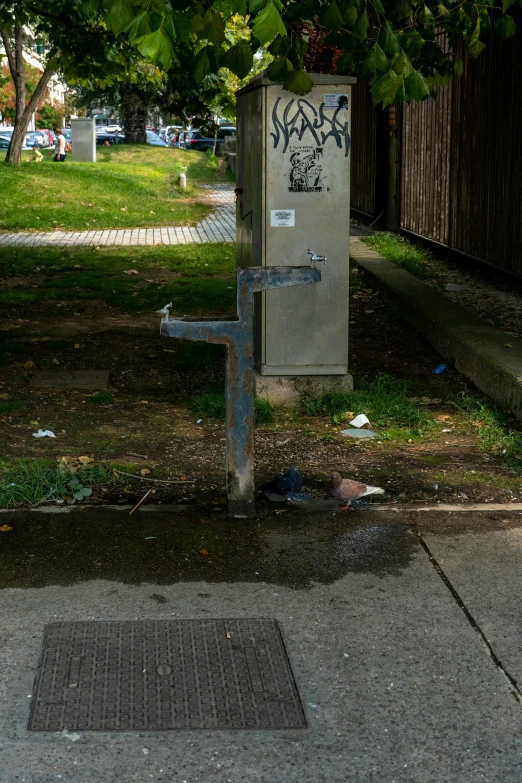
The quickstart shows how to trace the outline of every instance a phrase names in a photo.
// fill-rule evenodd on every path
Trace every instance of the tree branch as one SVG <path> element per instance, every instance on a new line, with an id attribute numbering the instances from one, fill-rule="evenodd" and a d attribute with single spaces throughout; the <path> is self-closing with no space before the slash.
<path id="1" fill-rule="evenodd" d="M 16 67 L 15 60 L 11 46 L 8 34 L 6 30 L 1 30 L 0 34 L 2 38 L 4 48 L 7 56 L 9 67 L 13 79 L 14 81 Z"/>

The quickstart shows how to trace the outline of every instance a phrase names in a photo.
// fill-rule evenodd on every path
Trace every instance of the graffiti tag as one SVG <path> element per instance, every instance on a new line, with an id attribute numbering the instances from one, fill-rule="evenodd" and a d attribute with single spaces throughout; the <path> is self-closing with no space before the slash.
<path id="1" fill-rule="evenodd" d="M 342 107 L 337 108 L 331 117 L 324 113 L 325 103 L 320 104 L 319 111 L 305 99 L 293 99 L 286 105 L 280 118 L 279 113 L 280 97 L 275 102 L 272 113 L 273 131 L 271 135 L 274 140 L 274 149 L 278 148 L 279 144 L 283 142 L 283 153 L 287 150 L 289 144 L 294 135 L 300 142 L 306 134 L 310 134 L 317 147 L 324 146 L 328 139 L 332 138 L 340 149 L 344 149 L 345 158 L 349 155 L 351 141 L 348 122 L 339 118 L 340 113 L 342 118 L 346 117 L 346 113 Z"/>

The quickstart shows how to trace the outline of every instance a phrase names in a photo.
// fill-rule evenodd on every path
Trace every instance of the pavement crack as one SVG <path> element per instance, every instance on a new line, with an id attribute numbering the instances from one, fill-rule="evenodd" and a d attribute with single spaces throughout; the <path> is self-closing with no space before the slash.
<path id="1" fill-rule="evenodd" d="M 462 612 L 471 626 L 478 635 L 487 654 L 504 677 L 509 691 L 522 708 L 522 692 L 517 683 L 516 679 L 510 675 L 497 655 L 485 634 L 469 610 L 456 589 L 434 556 L 421 534 L 417 532 L 418 539 L 430 562 L 444 584 L 451 594 L 455 602 Z"/>

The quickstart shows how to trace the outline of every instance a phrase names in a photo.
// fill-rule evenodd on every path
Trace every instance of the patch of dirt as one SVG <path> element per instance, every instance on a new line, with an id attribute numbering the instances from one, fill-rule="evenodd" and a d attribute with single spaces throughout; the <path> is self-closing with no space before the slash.
<path id="1" fill-rule="evenodd" d="M 155 488 L 154 502 L 203 502 L 222 507 L 225 494 L 225 423 L 205 417 L 200 425 L 189 404 L 195 393 L 224 387 L 224 363 L 219 357 L 206 369 L 179 371 L 175 365 L 180 342 L 160 336 L 156 315 L 125 315 L 97 301 L 32 304 L 30 315 L 21 307 L 4 308 L 4 330 L 12 330 L 18 348 L 0 370 L 0 394 L 10 401 L 24 403 L 25 408 L 0 415 L 0 433 L 3 457 L 52 457 L 90 455 L 97 463 L 106 460 L 126 463 L 125 471 L 136 474 L 122 488 L 100 487 L 92 495 L 95 502 L 137 502 L 150 487 Z M 256 481 L 260 484 L 295 462 L 306 476 L 306 488 L 319 496 L 328 496 L 327 477 L 332 470 L 386 488 L 385 502 L 454 502 L 505 501 L 522 493 L 521 480 L 508 470 L 500 458 L 490 457 L 487 461 L 477 445 L 476 432 L 458 431 L 443 433 L 444 421 L 430 439 L 410 443 L 405 441 L 356 443 L 343 437 L 327 418 L 310 419 L 290 412 L 279 414 L 275 425 L 260 425 L 256 431 Z M 452 369 L 437 377 L 430 372 L 441 360 L 433 349 L 372 291 L 360 283 L 351 301 L 350 330 L 350 369 L 356 377 L 384 372 L 410 380 L 413 394 L 430 398 L 454 399 L 470 385 Z M 110 369 L 117 392 L 111 405 L 96 405 L 88 401 L 89 392 L 28 388 L 34 369 Z M 147 477 L 177 480 L 184 475 L 194 484 L 155 484 L 141 479 L 140 470 L 145 466 L 152 472 Z M 432 416 L 452 416 L 456 409 L 442 403 L 428 407 Z M 40 428 L 54 431 L 57 439 L 34 439 L 31 434 Z"/>

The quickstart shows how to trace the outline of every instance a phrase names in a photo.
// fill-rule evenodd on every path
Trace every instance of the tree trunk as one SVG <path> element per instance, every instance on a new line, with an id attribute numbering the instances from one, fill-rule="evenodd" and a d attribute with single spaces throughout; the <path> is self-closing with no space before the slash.
<path id="1" fill-rule="evenodd" d="M 49 82 L 57 67 L 53 66 L 45 69 L 27 105 L 24 109 L 21 115 L 16 117 L 14 129 L 4 163 L 19 165 L 21 161 L 23 143 L 32 114 L 36 109 Z M 24 89 L 24 98 L 25 96 L 25 87 Z"/>
<path id="2" fill-rule="evenodd" d="M 122 89 L 122 108 L 123 121 L 125 132 L 125 143 L 132 144 L 137 144 L 146 143 L 146 133 L 147 115 L 148 107 L 146 97 L 144 92 L 135 86 L 129 86 Z"/>
<path id="3" fill-rule="evenodd" d="M 22 27 L 16 24 L 15 29 L 15 75 L 13 79 L 15 83 L 16 101 L 16 105 L 15 126 L 22 116 L 25 108 L 26 95 L 23 50 L 23 44 Z"/>

